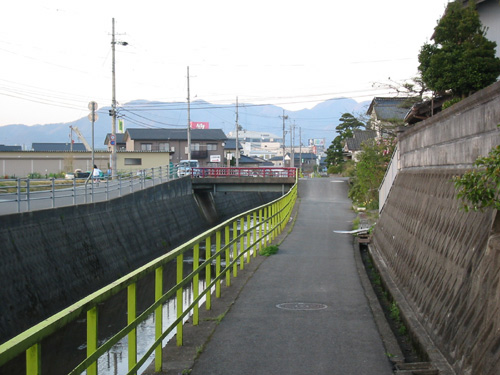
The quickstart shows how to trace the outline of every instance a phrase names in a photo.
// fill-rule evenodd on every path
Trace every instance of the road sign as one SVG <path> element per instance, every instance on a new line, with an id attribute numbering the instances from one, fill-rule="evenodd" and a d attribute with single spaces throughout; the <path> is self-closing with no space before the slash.
<path id="1" fill-rule="evenodd" d="M 94 122 L 96 122 L 98 119 L 98 114 L 94 112 L 93 113 L 89 113 L 88 117 L 89 121 Z"/>
<path id="2" fill-rule="evenodd" d="M 88 109 L 92 111 L 92 110 L 95 111 L 98 109 L 98 104 L 94 101 L 90 101 L 88 105 Z"/>

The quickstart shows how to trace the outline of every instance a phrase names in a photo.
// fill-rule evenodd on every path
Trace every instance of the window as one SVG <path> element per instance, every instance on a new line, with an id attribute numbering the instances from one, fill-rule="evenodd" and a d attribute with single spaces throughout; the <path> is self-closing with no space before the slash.
<path id="1" fill-rule="evenodd" d="M 141 143 L 141 151 L 151 151 L 152 149 L 152 144 L 150 143 Z"/>
<path id="2" fill-rule="evenodd" d="M 166 151 L 168 152 L 170 150 L 169 143 L 164 143 L 160 142 L 159 145 L 159 151 Z"/>
<path id="3" fill-rule="evenodd" d="M 207 146 L 207 151 L 217 151 L 217 143 L 208 143 Z"/>
<path id="4" fill-rule="evenodd" d="M 142 159 L 140 158 L 125 158 L 124 160 L 124 164 L 127 165 L 142 165 Z"/>
<path id="5" fill-rule="evenodd" d="M 191 146 L 191 150 L 194 151 L 199 151 L 200 149 L 200 143 L 192 143 Z"/>

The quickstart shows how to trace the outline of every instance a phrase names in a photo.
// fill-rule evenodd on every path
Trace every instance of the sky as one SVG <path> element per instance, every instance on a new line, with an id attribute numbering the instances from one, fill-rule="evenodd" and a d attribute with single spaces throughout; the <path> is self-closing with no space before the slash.
<path id="1" fill-rule="evenodd" d="M 391 0 L 328 1 L 324 0 L 255 0 L 251 1 L 219 0 L 119 0 L 19 0 L 1 3 L 0 15 L 0 125 L 17 124 L 29 125 L 71 121 L 88 115 L 88 102 L 95 101 L 101 107 L 110 106 L 112 99 L 112 58 L 111 39 L 113 17 L 117 42 L 128 42 L 126 46 L 116 43 L 116 99 L 120 105 L 136 99 L 187 102 L 187 66 L 189 70 L 190 99 L 223 104 L 235 103 L 237 96 L 240 103 L 275 104 L 289 110 L 309 108 L 325 100 L 337 97 L 350 97 L 360 102 L 389 92 L 375 88 L 381 83 L 406 80 L 417 75 L 419 49 L 428 41 L 449 0 L 422 0 L 418 2 Z"/>

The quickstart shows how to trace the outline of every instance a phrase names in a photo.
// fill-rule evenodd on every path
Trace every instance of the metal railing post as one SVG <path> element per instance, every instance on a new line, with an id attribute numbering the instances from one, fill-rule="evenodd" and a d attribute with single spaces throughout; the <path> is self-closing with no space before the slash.
<path id="1" fill-rule="evenodd" d="M 51 179 L 51 184 L 52 200 L 52 208 L 55 208 L 55 179 L 53 176 Z"/>
<path id="2" fill-rule="evenodd" d="M 17 212 L 20 213 L 21 211 L 21 180 L 19 177 L 17 180 Z"/>
<path id="3" fill-rule="evenodd" d="M 177 314 L 177 318 L 180 318 L 183 312 L 183 288 L 178 288 L 176 292 Z M 178 285 L 183 279 L 183 254 L 179 254 L 177 257 L 177 264 L 176 281 Z M 177 341 L 177 346 L 182 346 L 183 342 L 183 323 L 181 320 L 177 325 L 177 333 L 176 337 Z"/>
<path id="4" fill-rule="evenodd" d="M 233 277 L 237 277 L 237 264 L 236 260 L 238 255 L 238 243 L 237 239 L 238 235 L 238 222 L 236 219 L 233 223 L 233 261 L 235 262 L 233 265 Z"/>
<path id="5" fill-rule="evenodd" d="M 73 205 L 76 205 L 77 203 L 77 195 L 76 182 L 76 178 L 73 178 L 72 182 L 73 188 Z"/>
<path id="6" fill-rule="evenodd" d="M 211 254 L 211 238 L 209 235 L 206 239 L 205 244 L 206 249 L 205 250 L 205 259 L 209 259 L 212 255 Z M 211 264 L 208 264 L 205 268 L 205 284 L 208 286 L 211 282 Z M 206 311 L 211 309 L 211 293 L 209 292 L 207 293 L 206 294 L 206 299 L 205 303 L 206 307 Z"/>
<path id="7" fill-rule="evenodd" d="M 41 343 L 37 343 L 26 350 L 26 375 L 41 375 Z"/>
<path id="8" fill-rule="evenodd" d="M 98 346 L 98 312 L 96 306 L 87 311 L 87 358 L 91 355 L 97 350 Z M 87 375 L 97 375 L 97 360 L 89 366 L 87 370 Z"/>
<path id="9" fill-rule="evenodd" d="M 193 271 L 196 271 L 199 267 L 199 243 L 198 243 L 194 246 L 193 251 Z M 196 299 L 199 295 L 199 274 L 195 274 L 193 278 L 193 299 Z M 198 325 L 199 321 L 199 303 L 196 303 L 194 307 L 193 308 L 193 325 Z"/>
<path id="10" fill-rule="evenodd" d="M 127 291 L 127 323 L 131 324 L 135 321 L 136 317 L 136 309 L 137 305 L 136 292 L 136 283 L 133 283 L 128 286 Z M 134 367 L 137 362 L 137 329 L 133 328 L 128 335 L 128 367 L 129 371 Z"/>
<path id="11" fill-rule="evenodd" d="M 230 230 L 229 225 L 225 225 L 225 242 L 224 244 L 225 248 L 225 252 L 226 272 L 226 286 L 230 286 L 231 285 L 230 274 L 230 270 L 229 266 L 230 262 L 230 248 L 229 244 L 230 240 Z"/>
<path id="12" fill-rule="evenodd" d="M 220 230 L 216 232 L 216 251 L 217 255 L 216 260 L 216 268 L 215 273 L 216 271 L 215 277 L 218 278 L 221 272 L 221 256 L 219 252 L 220 252 L 221 248 L 221 232 Z M 216 297 L 219 298 L 221 297 L 221 284 L 220 279 L 217 279 L 216 284 Z"/>
<path id="13" fill-rule="evenodd" d="M 151 168 L 152 180 L 152 186 L 155 186 L 155 179 L 154 172 L 154 168 Z"/>
<path id="14" fill-rule="evenodd" d="M 30 210 L 30 181 L 29 177 L 26 181 L 26 190 L 27 208 L 28 213 Z"/>
<path id="15" fill-rule="evenodd" d="M 155 301 L 158 301 L 162 297 L 163 293 L 163 265 L 155 269 Z M 163 328 L 163 323 L 162 304 L 155 309 L 155 340 L 158 340 L 162 334 Z M 155 371 L 159 373 L 162 369 L 162 347 L 160 344 L 155 350 Z"/>

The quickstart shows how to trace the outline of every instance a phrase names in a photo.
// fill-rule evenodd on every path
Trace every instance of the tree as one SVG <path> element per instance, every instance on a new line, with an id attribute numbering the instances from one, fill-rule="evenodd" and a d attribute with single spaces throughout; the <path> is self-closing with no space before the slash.
<path id="1" fill-rule="evenodd" d="M 386 139 L 372 140 L 363 143 L 361 152 L 355 167 L 355 172 L 351 182 L 351 187 L 349 191 L 349 197 L 356 203 L 370 209 L 374 209 L 378 207 L 378 189 L 386 172 L 387 166 L 391 159 L 396 143 L 396 138 L 384 138 Z"/>
<path id="2" fill-rule="evenodd" d="M 482 26 L 476 8 L 475 1 L 470 1 L 467 7 L 463 7 L 463 2 L 457 0 L 448 4 L 445 13 L 434 29 L 433 44 L 426 43 L 422 46 L 419 56 L 419 71 L 425 84 L 434 91 L 441 94 L 450 90 L 457 97 L 465 97 L 495 82 L 500 73 L 500 59 L 495 56 L 496 43 L 487 39 L 485 35 L 485 28 Z"/>
<path id="3" fill-rule="evenodd" d="M 482 211 L 485 209 L 492 208 L 498 210 L 500 209 L 500 145 L 490 151 L 488 156 L 479 158 L 474 163 L 475 168 L 461 176 L 455 177 L 454 180 L 455 187 L 458 191 L 457 198 L 461 200 L 463 209 L 468 212 L 471 208 L 474 211 Z"/>
<path id="4" fill-rule="evenodd" d="M 339 166 L 343 163 L 343 143 L 345 139 L 353 137 L 353 130 L 358 129 L 364 128 L 367 126 L 351 114 L 349 113 L 344 113 L 340 119 L 340 124 L 336 128 L 338 134 L 334 139 L 329 147 L 326 152 L 327 156 L 326 158 L 326 162 L 328 165 Z"/>

